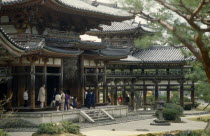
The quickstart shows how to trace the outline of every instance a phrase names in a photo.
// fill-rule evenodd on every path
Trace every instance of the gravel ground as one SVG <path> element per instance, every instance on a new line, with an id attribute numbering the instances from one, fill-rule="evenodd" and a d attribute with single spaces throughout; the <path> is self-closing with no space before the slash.
<path id="1" fill-rule="evenodd" d="M 142 120 L 154 118 L 154 116 L 150 115 L 128 115 L 130 116 L 119 118 L 115 118 L 115 120 L 102 121 L 93 123 L 86 123 L 88 122 L 84 123 L 77 123 L 82 129 L 85 128 L 87 128 L 99 126 L 103 126 L 107 125 L 116 124 L 128 122 L 140 120 Z"/>
<path id="2" fill-rule="evenodd" d="M 81 130 L 82 134 L 86 135 L 87 136 L 125 136 L 142 134 L 146 133 L 157 132 L 163 132 L 177 130 L 187 130 L 204 129 L 207 123 L 201 122 L 191 121 L 186 118 L 192 117 L 193 116 L 189 116 L 187 117 L 182 117 L 182 121 L 186 122 L 184 123 L 171 123 L 171 125 L 169 126 L 151 126 L 150 123 L 152 123 L 154 119 L 150 119 L 135 121 L 117 124 L 108 125 L 89 128 L 85 128 Z"/>

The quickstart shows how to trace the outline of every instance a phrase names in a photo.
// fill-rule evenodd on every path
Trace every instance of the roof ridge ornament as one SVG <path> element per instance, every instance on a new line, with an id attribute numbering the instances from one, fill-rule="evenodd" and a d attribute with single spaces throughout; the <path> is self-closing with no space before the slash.
<path id="1" fill-rule="evenodd" d="M 93 0 L 91 5 L 96 7 L 100 5 L 97 1 L 98 0 L 94 0 L 94 2 Z"/>

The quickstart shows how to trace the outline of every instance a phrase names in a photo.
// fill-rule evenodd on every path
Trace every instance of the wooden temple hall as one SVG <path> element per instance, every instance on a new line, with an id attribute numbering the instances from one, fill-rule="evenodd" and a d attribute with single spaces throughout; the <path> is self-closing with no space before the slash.
<path id="1" fill-rule="evenodd" d="M 193 59 L 183 55 L 181 50 L 170 47 L 155 46 L 144 50 L 134 49 L 133 42 L 136 37 L 152 33 L 145 30 L 139 25 L 134 25 L 129 22 L 134 16 L 120 9 L 115 5 L 111 5 L 83 0 L 2 0 L 0 14 L 0 100 L 6 96 L 8 97 L 13 96 L 7 105 L 8 108 L 24 106 L 23 94 L 25 89 L 29 89 L 29 103 L 31 109 L 35 109 L 39 104 L 37 100 L 39 89 L 44 83 L 46 86 L 46 91 L 47 95 L 46 104 L 50 105 L 50 98 L 53 88 L 60 90 L 63 88 L 69 92 L 71 96 L 77 96 L 80 103 L 84 105 L 84 96 L 86 90 L 93 90 L 96 97 L 96 103 L 107 103 L 107 99 L 110 98 L 113 105 L 117 104 L 117 98 L 122 95 L 123 99 L 123 104 L 125 104 L 125 97 L 130 97 L 129 105 L 134 107 L 135 96 L 135 92 L 143 92 L 143 104 L 147 105 L 147 92 L 152 90 L 157 101 L 161 90 L 167 92 L 167 101 L 170 102 L 170 93 L 178 90 L 180 98 L 180 104 L 184 106 L 184 92 L 188 91 L 191 95 L 192 102 L 194 103 L 194 82 L 185 78 L 185 73 L 191 72 L 192 68 L 186 63 Z M 102 39 L 102 42 L 98 42 L 82 41 L 79 36 L 85 33 L 96 36 Z"/>

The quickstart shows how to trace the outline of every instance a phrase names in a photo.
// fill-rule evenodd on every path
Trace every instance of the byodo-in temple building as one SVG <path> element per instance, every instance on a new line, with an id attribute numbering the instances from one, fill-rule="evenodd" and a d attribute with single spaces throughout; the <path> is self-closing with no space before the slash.
<path id="1" fill-rule="evenodd" d="M 13 95 L 11 100 L 8 104 L 8 108 L 15 107 L 19 107 L 23 105 L 23 94 L 25 89 L 29 90 L 30 109 L 34 109 L 38 105 L 37 100 L 39 89 L 42 84 L 46 84 L 47 96 L 47 105 L 50 105 L 50 94 L 53 88 L 68 90 L 72 96 L 77 96 L 80 103 L 84 104 L 85 90 L 94 90 L 96 98 L 96 103 L 107 103 L 107 98 L 111 96 L 112 104 L 116 106 L 120 91 L 124 99 L 129 94 L 131 101 L 131 106 L 134 106 L 134 92 L 139 91 L 143 92 L 143 104 L 146 105 L 146 97 L 147 91 L 154 91 L 155 99 L 158 101 L 159 91 L 167 91 L 167 101 L 170 102 L 170 91 L 179 91 L 180 95 L 180 104 L 184 106 L 184 91 L 191 91 L 191 99 L 194 104 L 194 83 L 184 77 L 184 73 L 190 72 L 192 68 L 186 63 L 193 59 L 183 55 L 181 50 L 171 47 L 164 47 L 155 46 L 148 49 L 134 49 L 134 39 L 139 36 L 152 33 L 145 30 L 139 25 L 134 26 L 130 21 L 125 21 L 132 19 L 132 15 L 116 7 L 95 2 L 90 3 L 79 0 L 2 0 L 0 15 L 0 73 L 0 99 L 3 99 L 4 95 L 9 96 Z M 86 32 L 91 35 L 97 36 L 102 39 L 102 42 L 81 41 L 80 36 Z"/>

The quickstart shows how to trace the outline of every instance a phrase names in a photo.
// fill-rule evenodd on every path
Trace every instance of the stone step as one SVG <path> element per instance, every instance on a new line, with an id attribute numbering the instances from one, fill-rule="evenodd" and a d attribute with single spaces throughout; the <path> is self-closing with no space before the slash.
<path id="1" fill-rule="evenodd" d="M 106 115 L 102 115 L 104 116 L 95 116 L 90 118 L 94 119 L 101 118 L 101 117 L 105 117 L 110 118 Z"/>
<path id="2" fill-rule="evenodd" d="M 95 119 L 94 120 L 94 121 L 98 121 L 105 120 L 110 120 L 110 118 L 108 117 L 104 118 L 106 117 L 102 118 L 103 117 Z"/>

